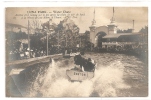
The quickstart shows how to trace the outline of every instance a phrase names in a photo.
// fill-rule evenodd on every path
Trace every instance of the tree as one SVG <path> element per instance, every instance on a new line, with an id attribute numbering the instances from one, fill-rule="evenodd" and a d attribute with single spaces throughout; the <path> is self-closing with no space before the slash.
<path id="1" fill-rule="evenodd" d="M 146 26 L 139 31 L 141 34 L 142 42 L 147 43 L 148 43 L 148 26 Z"/>
<path id="2" fill-rule="evenodd" d="M 129 29 L 123 30 L 119 29 L 118 28 L 117 33 L 132 33 L 133 29 Z"/>
<path id="3" fill-rule="evenodd" d="M 59 40 L 59 44 L 60 44 L 64 47 L 74 47 L 78 44 L 76 43 L 79 43 L 79 27 L 72 21 L 74 20 L 72 20 L 68 17 L 66 17 L 63 21 L 59 21 L 61 22 L 56 26 L 58 27 L 54 29 L 57 29 L 55 30 L 57 34 L 56 33 L 56 38 L 57 36 Z"/>
<path id="4" fill-rule="evenodd" d="M 38 49 L 42 49 L 42 50 L 46 51 L 47 47 L 47 33 L 52 33 L 48 35 L 48 47 L 49 47 L 48 49 L 50 50 L 57 47 L 57 46 L 60 47 L 60 46 L 63 47 L 76 47 L 77 43 L 79 43 L 80 39 L 79 41 L 79 27 L 76 25 L 75 24 L 72 20 L 69 19 L 71 18 L 66 17 L 64 20 L 60 21 L 60 23 L 58 25 L 52 22 L 52 19 L 48 19 L 50 20 L 46 22 L 42 24 L 41 23 L 42 28 L 41 35 L 40 33 L 36 33 L 31 36 L 31 47 Z"/>
<path id="5" fill-rule="evenodd" d="M 146 26 L 139 31 L 139 32 L 144 34 L 148 34 L 148 26 Z"/>

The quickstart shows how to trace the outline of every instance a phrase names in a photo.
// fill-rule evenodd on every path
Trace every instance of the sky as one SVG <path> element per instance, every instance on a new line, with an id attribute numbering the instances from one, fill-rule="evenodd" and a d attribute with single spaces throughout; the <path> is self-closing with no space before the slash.
<path id="1" fill-rule="evenodd" d="M 76 7 L 64 8 L 59 7 L 55 8 L 55 7 L 40 8 L 34 7 L 36 8 L 6 8 L 5 11 L 5 22 L 8 23 L 19 24 L 24 26 L 27 27 L 28 19 L 21 19 L 21 16 L 19 15 L 29 14 L 33 16 L 34 15 L 38 15 L 42 14 L 41 16 L 44 17 L 43 14 L 47 14 L 46 13 L 50 15 L 45 19 L 44 18 L 40 19 L 41 23 L 43 23 L 49 20 L 49 18 L 52 18 L 52 21 L 57 24 L 64 19 L 67 14 L 72 15 L 74 14 L 78 16 L 74 17 L 69 18 L 74 21 L 74 22 L 80 29 L 80 33 L 84 33 L 87 29 L 88 30 L 91 25 L 95 14 L 96 25 L 97 27 L 102 26 L 106 26 L 110 24 L 110 19 L 112 18 L 113 14 L 113 7 Z M 135 21 L 134 26 L 135 32 L 138 32 L 141 28 L 146 26 L 147 24 L 148 26 L 148 8 L 146 7 L 114 7 L 114 15 L 116 23 L 116 24 L 118 27 L 118 28 L 123 30 L 126 29 L 131 28 L 133 27 L 133 23 L 132 20 L 134 20 Z M 56 15 L 58 14 L 62 16 L 59 18 L 57 18 L 53 16 L 49 16 L 54 14 Z M 33 19 L 29 19 L 30 22 L 33 22 Z M 45 13 L 40 12 L 39 14 L 38 11 L 42 11 Z M 94 10 L 95 8 L 95 12 L 94 14 Z M 31 13 L 26 13 L 29 12 Z M 54 13 L 57 12 L 59 13 Z M 35 18 L 34 20 L 36 20 Z"/>

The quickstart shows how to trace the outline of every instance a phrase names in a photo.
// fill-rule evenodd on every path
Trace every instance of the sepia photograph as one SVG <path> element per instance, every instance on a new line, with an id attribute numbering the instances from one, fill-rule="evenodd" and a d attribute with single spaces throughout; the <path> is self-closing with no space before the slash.
<path id="1" fill-rule="evenodd" d="M 5 93 L 6 97 L 25 97 L 34 98 L 32 97 L 41 98 L 62 98 L 66 97 L 68 98 L 73 97 L 77 98 L 100 97 L 98 98 L 107 97 L 148 97 L 149 93 L 148 64 L 148 7 L 142 7 L 144 6 L 136 7 L 131 6 L 129 7 L 104 7 L 98 7 L 6 7 L 5 10 L 5 72 Z"/>

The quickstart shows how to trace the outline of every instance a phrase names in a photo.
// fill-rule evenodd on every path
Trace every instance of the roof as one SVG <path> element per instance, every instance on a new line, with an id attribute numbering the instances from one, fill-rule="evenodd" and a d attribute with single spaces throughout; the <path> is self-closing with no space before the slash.
<path id="1" fill-rule="evenodd" d="M 13 27 L 24 28 L 28 28 L 24 26 L 18 24 L 6 23 L 6 27 L 11 26 L 9 27 Z"/>
<path id="2" fill-rule="evenodd" d="M 104 38 L 117 38 L 121 35 L 119 34 L 110 34 L 103 37 Z"/>
<path id="3" fill-rule="evenodd" d="M 117 38 L 121 36 L 126 36 L 135 35 L 139 35 L 141 33 L 119 33 L 117 34 L 110 34 L 103 37 L 104 39 L 107 38 Z"/>

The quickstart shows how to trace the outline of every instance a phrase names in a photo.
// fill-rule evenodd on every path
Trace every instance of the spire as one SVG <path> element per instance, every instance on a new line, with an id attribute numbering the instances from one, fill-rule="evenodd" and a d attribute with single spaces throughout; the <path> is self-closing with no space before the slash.
<path id="1" fill-rule="evenodd" d="M 136 20 L 133 20 L 133 25 L 132 32 L 134 32 L 134 21 Z"/>
<path id="2" fill-rule="evenodd" d="M 115 13 L 114 8 L 113 6 L 113 15 L 111 19 L 111 24 L 115 24 L 114 11 Z"/>
<path id="3" fill-rule="evenodd" d="M 108 25 L 109 33 L 110 34 L 117 34 L 117 26 L 115 22 L 114 14 L 115 10 L 113 6 L 113 13 L 110 24 Z"/>
<path id="4" fill-rule="evenodd" d="M 95 26 L 96 25 L 95 16 L 95 10 L 94 8 L 94 12 L 93 15 L 94 13 L 93 17 L 92 26 Z"/>
<path id="5" fill-rule="evenodd" d="M 133 31 L 134 29 L 134 19 L 133 21 Z"/>
<path id="6" fill-rule="evenodd" d="M 91 32 L 92 30 L 94 32 L 96 28 L 96 24 L 95 17 L 95 10 L 94 8 L 93 16 L 92 25 L 89 27 Z"/>

